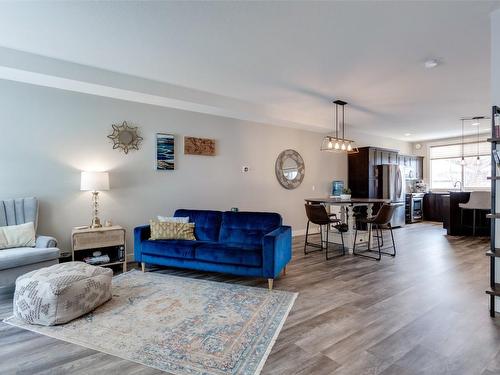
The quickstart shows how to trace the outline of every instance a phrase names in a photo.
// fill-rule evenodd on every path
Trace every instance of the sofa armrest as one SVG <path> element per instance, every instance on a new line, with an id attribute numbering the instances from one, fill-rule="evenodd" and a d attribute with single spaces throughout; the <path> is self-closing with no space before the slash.
<path id="1" fill-rule="evenodd" d="M 134 259 L 137 263 L 142 261 L 142 242 L 150 238 L 150 226 L 148 225 L 143 225 L 145 226 L 140 226 L 135 228 L 134 231 Z"/>
<path id="2" fill-rule="evenodd" d="M 48 236 L 37 236 L 36 239 L 35 247 L 38 248 L 56 248 L 57 246 L 57 241 L 54 237 Z"/>
<path id="3" fill-rule="evenodd" d="M 291 259 L 292 255 L 292 231 L 290 226 L 281 226 L 263 237 L 263 276 L 267 278 L 276 278 Z"/>

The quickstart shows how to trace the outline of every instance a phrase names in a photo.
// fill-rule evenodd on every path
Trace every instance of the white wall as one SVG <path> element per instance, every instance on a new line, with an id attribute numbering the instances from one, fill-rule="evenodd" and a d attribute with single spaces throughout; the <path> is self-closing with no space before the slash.
<path id="1" fill-rule="evenodd" d="M 319 152 L 322 134 L 305 131 L 251 123 L 209 115 L 165 108 L 90 95 L 0 80 L 0 199 L 37 195 L 41 199 L 39 233 L 57 236 L 63 249 L 69 249 L 70 230 L 74 226 L 88 224 L 91 214 L 90 193 L 79 191 L 80 170 L 110 170 L 111 191 L 101 193 L 101 219 L 110 219 L 126 228 L 130 253 L 132 229 L 158 214 L 169 215 L 177 208 L 197 208 L 227 210 L 234 206 L 244 210 L 276 211 L 282 214 L 285 222 L 298 231 L 305 227 L 303 198 L 313 196 L 324 196 L 329 193 L 331 181 L 335 179 L 347 179 L 346 155 Z M 298 189 L 290 191 L 279 186 L 274 174 L 274 163 L 278 154 L 286 148 L 293 148 L 301 154 L 306 163 L 306 177 Z M 124 120 L 139 126 L 144 140 L 139 151 L 133 151 L 126 155 L 112 148 L 111 142 L 106 138 L 113 124 Z M 154 169 L 155 132 L 176 134 L 176 170 L 159 172 Z M 182 136 L 194 136 L 212 138 L 217 140 L 217 156 L 213 157 L 183 155 Z M 359 144 L 399 148 L 407 152 L 409 144 L 362 134 L 352 134 Z M 243 165 L 251 167 L 249 174 L 240 172 Z"/>

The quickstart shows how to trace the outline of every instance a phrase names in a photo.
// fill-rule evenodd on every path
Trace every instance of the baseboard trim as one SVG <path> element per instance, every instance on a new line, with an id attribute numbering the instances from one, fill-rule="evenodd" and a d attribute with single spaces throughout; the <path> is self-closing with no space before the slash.
<path id="1" fill-rule="evenodd" d="M 306 229 L 304 228 L 305 229 L 296 230 L 292 231 L 292 237 L 301 236 L 305 235 L 306 233 Z M 319 232 L 319 228 L 310 228 L 309 230 L 309 234 L 318 234 Z"/>

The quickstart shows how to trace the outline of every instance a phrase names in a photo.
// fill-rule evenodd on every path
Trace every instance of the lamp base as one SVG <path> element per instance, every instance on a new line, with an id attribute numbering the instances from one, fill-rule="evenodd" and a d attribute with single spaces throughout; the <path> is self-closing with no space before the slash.
<path id="1" fill-rule="evenodd" d="M 98 216 L 98 194 L 100 194 L 96 191 L 93 191 L 92 194 L 93 212 L 93 216 L 90 228 L 101 228 L 102 226 L 100 222 L 100 220 Z"/>
<path id="2" fill-rule="evenodd" d="M 100 222 L 100 219 L 98 217 L 94 217 L 90 226 L 90 228 L 101 228 L 102 226 Z"/>

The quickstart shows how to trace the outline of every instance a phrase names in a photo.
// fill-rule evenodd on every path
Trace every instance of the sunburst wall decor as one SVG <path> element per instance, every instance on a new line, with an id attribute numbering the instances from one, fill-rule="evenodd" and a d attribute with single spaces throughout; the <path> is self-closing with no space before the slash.
<path id="1" fill-rule="evenodd" d="M 139 145 L 143 138 L 138 135 L 138 127 L 133 127 L 128 125 L 125 120 L 121 125 L 116 124 L 112 124 L 113 133 L 107 136 L 113 143 L 113 149 L 121 149 L 126 154 L 128 154 L 129 150 L 139 150 Z"/>

